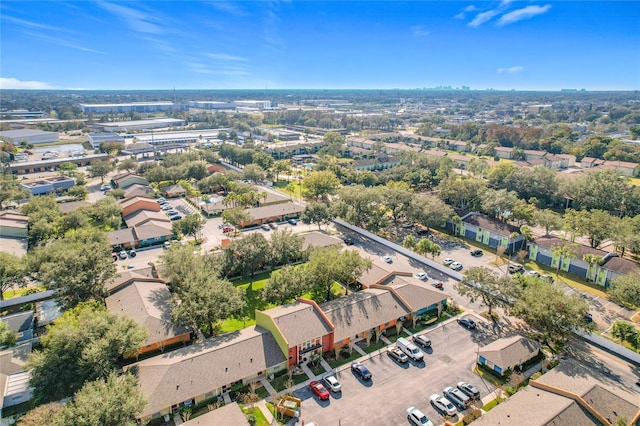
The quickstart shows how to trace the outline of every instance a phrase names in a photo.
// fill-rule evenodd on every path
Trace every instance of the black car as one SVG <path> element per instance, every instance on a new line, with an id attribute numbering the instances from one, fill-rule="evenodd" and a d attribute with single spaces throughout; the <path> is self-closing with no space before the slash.
<path id="1" fill-rule="evenodd" d="M 364 365 L 359 362 L 354 362 L 351 364 L 351 368 L 352 372 L 356 373 L 362 380 L 370 380 L 372 377 L 371 372 Z"/>
<path id="2" fill-rule="evenodd" d="M 343 237 L 342 239 L 345 244 L 348 245 L 353 245 L 354 243 L 353 239 L 348 237 Z"/>
<path id="3" fill-rule="evenodd" d="M 471 256 L 478 257 L 483 255 L 483 251 L 479 249 L 475 249 L 477 250 L 473 250 L 470 252 Z"/>
<path id="4" fill-rule="evenodd" d="M 469 329 L 475 329 L 476 327 L 476 323 L 471 319 L 467 317 L 464 317 L 457 319 L 458 324 L 459 324 Z"/>

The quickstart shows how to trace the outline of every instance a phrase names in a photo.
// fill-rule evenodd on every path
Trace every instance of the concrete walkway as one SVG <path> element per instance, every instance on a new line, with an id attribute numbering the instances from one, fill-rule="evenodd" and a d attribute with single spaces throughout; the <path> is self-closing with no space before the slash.
<path id="1" fill-rule="evenodd" d="M 302 363 L 301 362 L 300 367 L 305 374 L 310 378 L 313 379 L 315 378 L 315 374 L 312 371 L 306 364 L 307 363 Z"/>
<path id="2" fill-rule="evenodd" d="M 388 345 L 390 345 L 393 343 L 390 340 L 383 335 L 380 337 L 383 342 Z"/>
<path id="3" fill-rule="evenodd" d="M 412 334 L 409 330 L 404 327 L 403 326 L 402 331 L 405 333 L 409 336 L 412 336 Z"/>
<path id="4" fill-rule="evenodd" d="M 174 418 L 174 423 L 176 426 L 179 425 L 183 424 L 183 421 L 181 416 L 178 412 L 176 415 L 175 413 L 173 420 Z"/>
<path id="5" fill-rule="evenodd" d="M 322 366 L 326 371 L 327 372 L 332 372 L 333 370 L 329 364 L 323 359 L 325 358 L 320 358 L 320 362 Z"/>
<path id="6" fill-rule="evenodd" d="M 270 396 L 276 396 L 277 394 L 277 392 L 266 378 L 262 377 L 261 379 L 260 377 L 260 381 L 264 387 L 268 392 Z"/>
<path id="7" fill-rule="evenodd" d="M 255 405 L 258 409 L 259 408 L 262 413 L 265 417 L 269 425 L 270 424 L 277 424 L 274 422 L 274 418 L 273 416 L 269 410 L 266 405 L 266 400 L 262 400 L 258 401 Z"/>
<path id="8" fill-rule="evenodd" d="M 353 344 L 352 346 L 354 350 L 360 354 L 361 356 L 365 356 L 366 354 L 367 353 L 358 346 L 359 345 Z"/>

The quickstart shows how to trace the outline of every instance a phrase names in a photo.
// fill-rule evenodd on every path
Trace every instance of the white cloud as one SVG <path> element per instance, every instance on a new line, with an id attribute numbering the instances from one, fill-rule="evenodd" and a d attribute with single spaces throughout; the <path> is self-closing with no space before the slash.
<path id="1" fill-rule="evenodd" d="M 56 37 L 51 35 L 28 31 L 22 31 L 23 34 L 39 40 L 68 48 L 86 52 L 104 55 L 108 54 L 105 52 L 89 48 L 81 45 L 72 40 L 69 40 L 64 38 Z"/>
<path id="2" fill-rule="evenodd" d="M 471 5 L 467 6 L 464 10 L 464 12 L 471 12 L 476 10 L 476 6 L 474 5 Z"/>
<path id="3" fill-rule="evenodd" d="M 524 67 L 522 66 L 513 66 L 515 67 L 505 68 L 498 68 L 497 71 L 499 74 L 503 74 L 505 73 L 510 74 L 520 72 L 524 70 Z"/>
<path id="4" fill-rule="evenodd" d="M 430 33 L 424 26 L 420 25 L 416 25 L 411 27 L 411 31 L 413 35 L 417 37 L 421 37 L 428 36 Z"/>
<path id="5" fill-rule="evenodd" d="M 465 19 L 466 15 L 466 13 L 472 12 L 478 9 L 476 7 L 475 5 L 470 5 L 466 7 L 462 10 L 462 11 L 454 16 L 454 19 Z"/>
<path id="6" fill-rule="evenodd" d="M 491 10 L 477 14 L 475 18 L 467 24 L 469 25 L 467 26 L 473 27 L 477 27 L 481 25 L 486 22 L 487 22 L 500 13 L 500 11 L 496 9 L 492 10 Z"/>
<path id="7" fill-rule="evenodd" d="M 237 56 L 221 53 L 207 53 L 206 56 L 210 58 L 215 60 L 226 61 L 242 62 L 246 62 L 248 59 L 243 57 Z"/>
<path id="8" fill-rule="evenodd" d="M 0 89 L 10 89 L 33 90 L 39 90 L 56 89 L 48 83 L 39 81 L 22 81 L 15 78 L 8 78 L 0 77 Z"/>
<path id="9" fill-rule="evenodd" d="M 508 25 L 519 21 L 529 19 L 536 16 L 543 14 L 547 12 L 551 9 L 551 5 L 548 4 L 543 6 L 534 5 L 530 5 L 520 9 L 515 10 L 505 14 L 498 19 L 497 25 L 500 26 Z"/>
<path id="10" fill-rule="evenodd" d="M 239 16 L 246 16 L 247 12 L 240 8 L 237 4 L 229 2 L 219 1 L 214 1 L 209 3 L 208 3 L 216 9 L 222 12 L 228 13 L 232 15 Z"/>
<path id="11" fill-rule="evenodd" d="M 39 29 L 58 32 L 72 33 L 72 31 L 66 28 L 52 26 L 35 22 L 25 20 L 5 15 L 2 19 L 4 21 L 14 23 L 21 26 L 33 29 Z"/>
<path id="12" fill-rule="evenodd" d="M 117 4 L 105 2 L 100 2 L 100 6 L 115 15 L 128 24 L 130 28 L 137 32 L 152 34 L 160 34 L 164 32 L 162 26 L 157 24 L 161 22 L 156 14 L 151 13 L 147 13 Z"/>

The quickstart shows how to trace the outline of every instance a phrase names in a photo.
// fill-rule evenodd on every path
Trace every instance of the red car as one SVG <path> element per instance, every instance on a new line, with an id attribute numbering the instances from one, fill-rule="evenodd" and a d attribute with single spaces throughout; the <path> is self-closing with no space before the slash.
<path id="1" fill-rule="evenodd" d="M 436 282 L 432 283 L 432 285 L 433 286 L 438 289 L 443 289 L 443 283 L 441 282 Z"/>
<path id="2" fill-rule="evenodd" d="M 309 385 L 310 388 L 314 394 L 318 396 L 320 400 L 328 400 L 330 396 L 330 394 L 327 389 L 323 386 L 323 384 L 317 381 L 312 381 Z"/>

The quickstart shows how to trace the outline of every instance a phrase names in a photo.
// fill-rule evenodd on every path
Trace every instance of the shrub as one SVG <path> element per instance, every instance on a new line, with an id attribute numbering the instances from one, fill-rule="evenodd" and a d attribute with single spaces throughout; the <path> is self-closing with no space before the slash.
<path id="1" fill-rule="evenodd" d="M 506 394 L 510 396 L 511 396 L 516 393 L 516 389 L 515 389 L 512 387 L 507 387 L 505 390 Z"/>
<path id="2" fill-rule="evenodd" d="M 537 372 L 531 375 L 530 380 L 535 380 L 542 376 L 542 373 L 541 372 Z"/>

